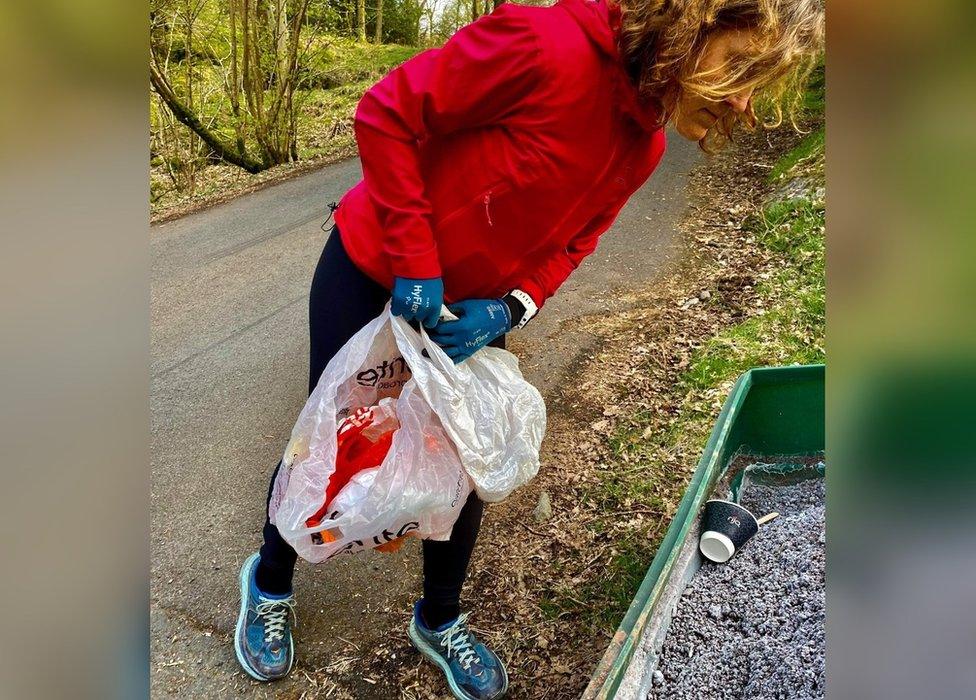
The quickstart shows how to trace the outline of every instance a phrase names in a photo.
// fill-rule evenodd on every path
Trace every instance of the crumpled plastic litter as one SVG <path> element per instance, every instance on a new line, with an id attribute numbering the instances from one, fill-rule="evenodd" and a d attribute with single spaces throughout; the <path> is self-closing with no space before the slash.
<path id="1" fill-rule="evenodd" d="M 539 450 L 546 426 L 545 404 L 539 392 L 522 377 L 516 356 L 501 348 L 485 347 L 457 366 L 421 327 L 419 333 L 400 317 L 391 316 L 389 303 L 381 314 L 353 336 L 328 364 L 297 420 L 273 489 L 268 515 L 283 537 L 302 558 L 314 563 L 370 548 L 397 549 L 406 535 L 445 541 L 472 489 L 485 501 L 498 502 L 534 477 L 539 467 Z M 368 414 L 370 425 L 361 425 Z"/>

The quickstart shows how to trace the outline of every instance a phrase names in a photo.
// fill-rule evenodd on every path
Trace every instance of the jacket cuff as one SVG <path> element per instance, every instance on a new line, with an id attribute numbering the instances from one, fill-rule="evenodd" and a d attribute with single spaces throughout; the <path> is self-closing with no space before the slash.
<path id="1" fill-rule="evenodd" d="M 424 252 L 405 254 L 393 252 L 389 253 L 391 269 L 393 276 L 414 279 L 429 279 L 442 277 L 442 272 L 437 253 L 437 248 L 433 247 Z"/>

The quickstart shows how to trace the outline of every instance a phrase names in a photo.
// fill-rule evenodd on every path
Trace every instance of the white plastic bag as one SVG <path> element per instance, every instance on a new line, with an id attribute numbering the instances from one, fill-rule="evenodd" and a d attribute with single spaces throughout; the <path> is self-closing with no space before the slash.
<path id="1" fill-rule="evenodd" d="M 306 560 L 314 562 L 376 546 L 409 533 L 425 538 L 446 540 L 473 486 L 484 501 L 499 501 L 538 472 L 538 454 L 546 423 L 544 403 L 538 391 L 522 378 L 515 355 L 499 348 L 485 347 L 458 366 L 421 330 L 420 334 L 401 318 L 392 316 L 389 303 L 382 313 L 351 338 L 328 364 L 297 420 L 274 487 L 268 514 L 282 536 Z M 321 524 L 310 528 L 305 522 L 319 510 L 335 463 L 337 423 L 359 407 L 375 405 L 388 396 L 394 398 L 400 427 L 381 466 L 356 473 L 331 502 L 328 514 Z M 332 541 L 314 542 L 312 534 L 327 531 Z"/>
<path id="2" fill-rule="evenodd" d="M 432 405 L 447 408 L 439 413 L 443 420 L 443 426 L 453 442 L 480 499 L 487 502 L 498 502 L 532 479 L 539 470 L 539 451 L 546 427 L 546 407 L 539 391 L 523 378 L 517 359 L 510 351 L 486 345 L 456 367 L 432 340 L 427 342 L 437 349 L 439 371 L 419 379 L 423 392 Z"/>

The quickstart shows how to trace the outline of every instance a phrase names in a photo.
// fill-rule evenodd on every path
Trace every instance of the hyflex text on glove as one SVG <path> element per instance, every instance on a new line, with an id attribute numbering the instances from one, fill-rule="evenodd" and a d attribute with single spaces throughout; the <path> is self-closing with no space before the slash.
<path id="1" fill-rule="evenodd" d="M 428 328 L 433 328 L 437 323 L 443 302 L 444 288 L 441 278 L 419 279 L 395 277 L 392 293 L 391 313 L 395 316 L 400 316 L 409 321 L 417 320 Z"/>

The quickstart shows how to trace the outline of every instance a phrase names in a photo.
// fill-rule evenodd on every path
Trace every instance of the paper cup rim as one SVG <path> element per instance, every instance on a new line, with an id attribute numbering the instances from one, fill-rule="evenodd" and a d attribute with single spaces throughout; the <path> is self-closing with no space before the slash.
<path id="1" fill-rule="evenodd" d="M 731 539 L 726 535 L 720 532 L 713 530 L 708 530 L 702 533 L 699 542 L 699 549 L 706 558 L 716 563 L 725 563 L 733 556 L 736 550 L 735 546 Z M 719 542 L 729 554 L 723 559 L 716 559 L 705 551 L 703 544 L 706 540 L 710 542 Z"/>

